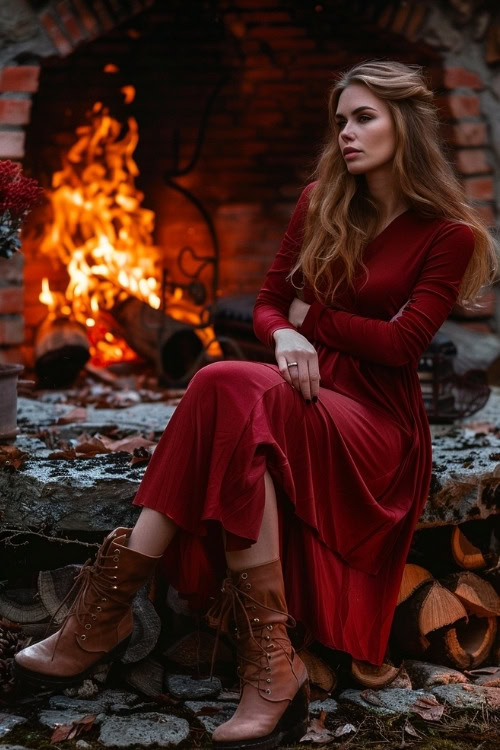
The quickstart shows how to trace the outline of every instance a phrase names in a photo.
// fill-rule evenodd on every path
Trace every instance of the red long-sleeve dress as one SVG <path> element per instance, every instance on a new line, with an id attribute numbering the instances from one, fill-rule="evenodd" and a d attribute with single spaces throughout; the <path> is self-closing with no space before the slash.
<path id="1" fill-rule="evenodd" d="M 474 250 L 474 236 L 468 227 L 445 219 L 425 220 L 410 210 L 397 217 L 364 250 L 363 260 L 369 270 L 368 280 L 360 269 L 354 291 L 343 284 L 334 309 L 321 305 L 306 287 L 304 300 L 312 304 L 299 331 L 310 340 L 318 352 L 321 380 L 319 402 L 310 404 L 282 378 L 276 365 L 234 361 L 212 363 L 195 374 L 158 444 L 133 503 L 162 511 L 181 527 L 164 557 L 164 571 L 176 590 L 206 602 L 226 572 L 220 529 L 227 531 L 227 547 L 233 550 L 245 548 L 258 538 L 264 504 L 264 473 L 267 467 L 273 479 L 279 501 L 281 555 L 289 610 L 321 643 L 377 665 L 383 661 L 411 537 L 426 500 L 431 478 L 431 440 L 417 373 L 418 360 L 456 301 L 459 285 Z M 302 242 L 305 217 L 312 184 L 303 189 L 278 252 L 258 296 L 254 312 L 255 333 L 271 347 L 276 328 L 293 328 L 286 315 L 297 290 L 286 278 Z"/>

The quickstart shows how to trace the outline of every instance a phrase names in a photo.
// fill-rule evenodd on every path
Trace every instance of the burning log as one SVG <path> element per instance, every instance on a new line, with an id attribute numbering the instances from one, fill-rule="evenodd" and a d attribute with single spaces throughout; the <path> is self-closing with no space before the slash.
<path id="1" fill-rule="evenodd" d="M 131 348 L 146 359 L 154 363 L 158 374 L 164 383 L 171 386 L 182 386 L 187 384 L 194 373 L 209 360 L 203 342 L 193 326 L 172 317 L 140 300 L 133 297 L 128 298 L 114 306 L 109 312 L 120 327 L 121 334 Z"/>
<path id="2" fill-rule="evenodd" d="M 90 358 L 88 338 L 84 327 L 80 324 L 66 318 L 55 318 L 48 316 L 38 328 L 35 339 L 35 370 L 41 386 L 49 388 L 58 388 L 70 386 L 80 370 Z"/>

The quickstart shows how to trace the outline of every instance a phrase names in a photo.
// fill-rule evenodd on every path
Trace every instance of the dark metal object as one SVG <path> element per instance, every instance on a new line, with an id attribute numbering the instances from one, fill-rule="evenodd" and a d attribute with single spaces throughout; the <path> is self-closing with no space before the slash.
<path id="1" fill-rule="evenodd" d="M 488 385 L 486 372 L 478 369 L 470 370 L 462 375 L 457 374 L 454 370 L 453 361 L 457 353 L 455 345 L 442 334 L 438 332 L 427 350 L 422 356 L 419 363 L 418 373 L 422 390 L 424 404 L 430 423 L 439 424 L 446 424 L 472 415 L 486 404 L 491 391 Z"/>
<path id="2" fill-rule="evenodd" d="M 229 74 L 225 74 L 220 77 L 207 101 L 201 116 L 199 129 L 194 151 L 189 161 L 183 166 L 179 165 L 180 143 L 180 136 L 178 127 L 174 129 L 173 143 L 173 167 L 165 171 L 163 176 L 165 184 L 183 195 L 200 213 L 207 226 L 213 249 L 213 255 L 200 255 L 191 246 L 183 246 L 177 258 L 177 268 L 188 281 L 184 283 L 168 279 L 168 271 L 164 269 L 162 294 L 164 305 L 166 300 L 166 294 L 171 293 L 178 289 L 182 289 L 195 304 L 203 307 L 201 315 L 203 327 L 212 325 L 213 307 L 217 297 L 220 248 L 215 226 L 209 213 L 200 200 L 186 188 L 176 182 L 175 178 L 187 175 L 194 169 L 200 156 L 207 129 L 212 108 L 221 89 L 230 78 Z M 202 272 L 209 266 L 213 267 L 210 293 L 201 277 Z M 184 262 L 188 256 L 198 264 L 195 271 L 190 272 L 185 266 Z"/>

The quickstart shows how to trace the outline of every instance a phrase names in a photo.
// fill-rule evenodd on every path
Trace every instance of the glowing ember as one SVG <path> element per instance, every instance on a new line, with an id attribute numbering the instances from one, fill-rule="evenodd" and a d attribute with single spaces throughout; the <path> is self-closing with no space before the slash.
<path id="1" fill-rule="evenodd" d="M 40 248 L 41 252 L 59 259 L 67 269 L 69 282 L 64 293 L 51 290 L 47 279 L 43 279 L 40 301 L 48 306 L 51 317 L 70 317 L 85 326 L 90 339 L 93 365 L 137 357 L 126 343 L 111 333 L 107 311 L 123 299 L 134 296 L 156 309 L 160 308 L 159 251 L 153 243 L 154 213 L 141 205 L 144 196 L 134 185 L 139 170 L 132 156 L 138 141 L 138 127 L 134 118 L 129 118 L 126 132 L 99 102 L 93 106 L 90 124 L 77 128 L 78 140 L 63 159 L 63 169 L 53 175 L 52 190 L 48 194 L 53 210 L 53 223 L 47 226 Z M 199 312 L 183 300 L 171 299 L 175 306 L 167 311 L 174 317 L 196 324 L 200 323 Z M 207 328 L 197 332 L 205 346 L 214 338 L 213 329 Z M 132 101 L 135 92 L 132 87 L 127 87 L 126 97 Z M 217 355 L 213 344 L 210 353 Z"/>

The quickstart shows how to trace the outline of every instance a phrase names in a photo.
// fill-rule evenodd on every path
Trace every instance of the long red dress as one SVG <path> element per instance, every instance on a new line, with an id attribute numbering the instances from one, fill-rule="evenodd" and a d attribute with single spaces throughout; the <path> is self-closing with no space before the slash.
<path id="1" fill-rule="evenodd" d="M 431 478 L 431 439 L 416 368 L 421 355 L 449 313 L 457 297 L 459 285 L 474 250 L 474 237 L 469 227 L 443 219 L 424 220 L 410 210 L 400 215 L 366 246 L 363 259 L 369 270 L 368 281 L 360 269 L 353 292 L 344 285 L 334 308 L 324 307 L 306 288 L 304 301 L 312 303 L 300 331 L 315 345 L 320 365 L 321 385 L 318 403 L 309 403 L 282 378 L 276 365 L 234 361 L 212 363 L 195 374 L 158 444 L 133 503 L 155 509 L 172 518 L 181 528 L 164 556 L 164 570 L 172 585 L 183 594 L 197 596 L 198 605 L 207 600 L 226 573 L 220 527 L 226 530 L 229 550 L 247 548 L 258 536 L 264 508 L 264 471 L 269 469 L 279 498 L 281 553 L 289 611 L 323 644 L 379 666 L 383 661 L 411 537 L 426 500 Z M 258 296 L 254 312 L 255 334 L 271 347 L 276 328 L 293 328 L 286 315 L 297 290 L 285 278 L 301 245 L 311 183 L 302 192 L 278 252 Z"/>

